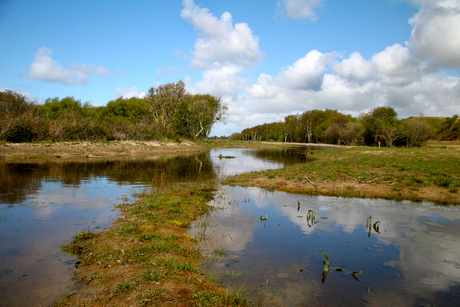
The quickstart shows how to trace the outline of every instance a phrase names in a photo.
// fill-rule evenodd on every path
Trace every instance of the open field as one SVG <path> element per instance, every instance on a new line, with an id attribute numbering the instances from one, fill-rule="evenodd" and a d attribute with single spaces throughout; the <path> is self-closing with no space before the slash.
<path id="1" fill-rule="evenodd" d="M 443 145 L 418 148 L 384 148 L 358 147 L 319 151 L 310 156 L 310 162 L 281 169 L 247 173 L 227 178 L 223 183 L 232 185 L 255 186 L 267 189 L 306 194 L 351 197 L 364 197 L 419 201 L 425 200 L 445 204 L 460 204 L 460 148 Z"/>

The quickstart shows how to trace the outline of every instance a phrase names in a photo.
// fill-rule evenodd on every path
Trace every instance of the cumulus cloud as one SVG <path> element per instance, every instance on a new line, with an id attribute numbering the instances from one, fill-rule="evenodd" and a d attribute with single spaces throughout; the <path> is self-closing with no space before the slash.
<path id="1" fill-rule="evenodd" d="M 368 80 L 372 78 L 374 73 L 374 69 L 372 63 L 369 61 L 365 60 L 359 52 L 355 52 L 350 55 L 349 59 L 345 59 L 340 62 L 335 63 L 332 68 L 333 72 L 339 76 L 347 79 L 360 81 L 364 81 Z"/>
<path id="2" fill-rule="evenodd" d="M 315 9 L 322 6 L 322 2 L 325 0 L 282 0 L 277 3 L 277 6 L 281 13 L 285 15 L 290 18 L 299 19 L 310 19 L 312 22 L 318 19 Z"/>
<path id="3" fill-rule="evenodd" d="M 372 58 L 372 62 L 381 78 L 381 82 L 389 84 L 402 84 L 400 85 L 408 84 L 420 77 L 420 67 L 421 63 L 409 49 L 398 44 L 393 45 L 385 48 L 385 50 L 376 54 Z"/>
<path id="4" fill-rule="evenodd" d="M 310 90 L 317 91 L 321 89 L 324 74 L 327 69 L 327 65 L 331 64 L 339 54 L 335 52 L 324 54 L 316 50 L 313 50 L 306 54 L 306 56 L 298 60 L 291 66 L 281 72 L 279 76 L 280 83 L 286 87 L 291 89 Z"/>
<path id="5" fill-rule="evenodd" d="M 135 97 L 138 98 L 144 98 L 147 94 L 144 92 L 138 93 L 138 90 L 136 86 L 133 86 L 133 87 L 126 89 L 118 87 L 116 88 L 116 92 L 115 97 L 117 98 L 121 97 L 127 99 Z"/>
<path id="6" fill-rule="evenodd" d="M 344 113 L 358 116 L 360 112 L 365 112 L 376 106 L 392 106 L 402 118 L 421 113 L 431 116 L 450 116 L 460 112 L 460 107 L 457 102 L 460 98 L 460 78 L 443 74 L 438 74 L 421 69 L 423 63 L 406 47 L 396 44 L 374 55 L 371 60 L 366 60 L 358 53 L 352 53 L 349 58 L 337 61 L 337 53 L 324 54 L 317 51 L 311 51 L 303 58 L 297 61 L 287 69 L 282 69 L 277 76 L 271 76 L 267 74 L 261 74 L 255 84 L 248 85 L 245 90 L 245 94 L 236 101 L 228 103 L 239 107 L 234 109 L 228 109 L 236 114 L 258 114 L 258 117 L 251 116 L 251 121 L 262 120 L 254 125 L 262 124 L 264 119 L 276 117 L 272 122 L 283 120 L 286 115 L 298 113 L 314 109 L 336 109 Z M 239 125 L 246 127 L 251 127 L 244 124 L 245 117 L 240 118 L 235 117 Z M 335 61 L 330 70 L 327 66 L 333 61 Z M 308 79 L 302 72 L 307 73 Z"/>
<path id="7" fill-rule="evenodd" d="M 418 56 L 426 60 L 431 60 L 434 65 L 446 68 L 455 68 L 460 70 L 460 1 L 456 0 L 448 0 L 446 1 L 418 1 L 421 5 L 420 11 L 411 18 L 409 22 L 413 28 L 408 45 Z"/>
<path id="8" fill-rule="evenodd" d="M 212 95 L 235 95 L 239 90 L 245 86 L 246 82 L 239 75 L 242 70 L 242 67 L 232 64 L 224 65 L 215 64 L 213 67 L 203 72 L 203 76 L 204 80 L 197 83 L 196 90 L 201 93 L 208 93 Z"/>
<path id="9" fill-rule="evenodd" d="M 420 11 L 409 20 L 414 29 L 406 45 L 394 44 L 366 59 L 360 52 L 353 52 L 347 57 L 335 51 L 325 53 L 315 50 L 307 51 L 306 55 L 280 69 L 278 74 L 272 75 L 261 73 L 253 84 L 241 76 L 247 69 L 262 59 L 262 53 L 259 49 L 258 40 L 246 23 L 234 24 L 230 12 L 223 13 L 220 18 L 215 17 L 208 9 L 199 7 L 191 0 L 184 0 L 181 16 L 194 27 L 198 34 L 191 60 L 191 67 L 203 69 L 202 80 L 194 83 L 191 93 L 203 92 L 222 97 L 222 101 L 228 105 L 227 129 L 218 124 L 212 132 L 224 130 L 226 134 L 264 123 L 281 121 L 288 115 L 315 109 L 336 109 L 344 113 L 356 116 L 377 106 L 389 106 L 395 108 L 401 118 L 421 113 L 431 116 L 449 116 L 460 113 L 460 78 L 437 72 L 439 68 L 460 68 L 460 0 L 408 0 L 420 6 Z M 317 17 L 315 10 L 323 4 L 321 0 L 282 0 L 277 3 L 289 18 L 308 18 L 314 21 Z"/>
<path id="10" fill-rule="evenodd" d="M 51 58 L 52 49 L 41 46 L 35 54 L 35 58 L 29 66 L 29 70 L 25 75 L 25 77 L 47 82 L 58 83 L 69 85 L 86 85 L 90 82 L 89 74 L 107 76 L 111 71 L 105 67 L 92 65 L 88 66 L 79 62 L 73 63 L 70 67 L 65 68 L 57 61 Z"/>
<path id="11" fill-rule="evenodd" d="M 253 35 L 252 31 L 246 23 L 238 23 L 233 25 L 232 15 L 228 12 L 224 12 L 219 19 L 212 14 L 208 8 L 202 8 L 196 5 L 193 0 L 184 0 L 183 3 L 184 8 L 181 12 L 181 17 L 191 24 L 198 33 L 199 37 L 196 42 L 192 62 L 192 66 L 202 68 L 206 68 L 216 62 L 221 64 L 230 63 L 244 67 L 248 67 L 252 63 L 259 62 L 262 58 L 262 54 L 259 49 L 259 38 Z"/>

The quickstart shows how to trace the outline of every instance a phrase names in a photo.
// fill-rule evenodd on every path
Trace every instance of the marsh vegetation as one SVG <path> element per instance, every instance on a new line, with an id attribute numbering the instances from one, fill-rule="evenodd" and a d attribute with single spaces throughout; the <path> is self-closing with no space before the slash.
<path id="1" fill-rule="evenodd" d="M 280 169 L 246 173 L 226 178 L 223 183 L 234 185 L 256 186 L 270 190 L 276 190 L 313 195 L 325 195 L 349 197 L 363 197 L 418 201 L 427 200 L 447 204 L 456 204 L 460 203 L 459 191 L 460 187 L 460 150 L 456 148 L 430 147 L 418 148 L 375 148 L 357 147 L 348 149 L 316 151 L 310 157 L 309 163 L 291 165 Z"/>

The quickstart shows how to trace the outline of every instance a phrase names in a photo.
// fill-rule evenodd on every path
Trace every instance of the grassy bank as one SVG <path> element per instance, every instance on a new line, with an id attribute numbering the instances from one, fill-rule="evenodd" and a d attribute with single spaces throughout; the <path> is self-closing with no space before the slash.
<path id="1" fill-rule="evenodd" d="M 74 277 L 77 283 L 85 286 L 73 292 L 56 304 L 56 306 L 245 306 L 249 305 L 246 299 L 237 294 L 232 294 L 203 274 L 196 266 L 201 257 L 200 252 L 193 246 L 197 239 L 186 234 L 190 224 L 196 217 L 209 211 L 207 201 L 213 197 L 214 188 L 211 184 L 204 186 L 176 186 L 160 191 L 155 191 L 134 204 L 120 206 L 121 216 L 109 230 L 96 233 L 89 230 L 76 234 L 71 242 L 62 246 L 64 251 L 78 256 Z"/>
<path id="2" fill-rule="evenodd" d="M 444 204 L 460 204 L 460 149 L 455 147 L 438 146 L 439 147 L 408 148 L 383 148 L 361 147 L 316 151 L 311 157 L 310 162 L 281 169 L 247 173 L 227 178 L 223 183 L 232 185 L 255 186 L 267 189 L 315 195 L 324 195 L 350 197 L 363 197 L 418 201 L 426 200 Z"/>

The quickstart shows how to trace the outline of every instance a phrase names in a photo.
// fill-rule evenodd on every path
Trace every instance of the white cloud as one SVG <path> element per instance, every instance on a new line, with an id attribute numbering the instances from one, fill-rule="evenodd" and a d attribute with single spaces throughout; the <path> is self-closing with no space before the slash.
<path id="1" fill-rule="evenodd" d="M 438 73 L 437 67 L 460 68 L 460 0 L 429 1 L 413 0 L 421 9 L 409 22 L 414 27 L 410 40 L 406 45 L 394 44 L 366 59 L 358 52 L 354 52 L 347 58 L 341 58 L 341 54 L 336 51 L 327 53 L 311 50 L 303 57 L 281 69 L 277 75 L 262 73 L 252 85 L 241 74 L 263 58 L 259 49 L 258 40 L 246 23 L 233 25 L 232 15 L 226 11 L 218 19 L 206 8 L 200 8 L 191 0 L 184 0 L 181 16 L 197 30 L 198 36 L 191 61 L 191 67 L 203 69 L 202 80 L 188 83 L 191 92 L 210 93 L 221 98 L 228 106 L 227 126 L 216 125 L 211 134 L 227 134 L 264 123 L 282 121 L 285 116 L 314 109 L 333 109 L 356 116 L 377 106 L 392 106 L 401 118 L 421 113 L 431 116 L 449 116 L 460 113 L 460 78 Z M 283 0 L 277 4 L 283 7 L 287 17 L 317 19 L 315 10 L 322 5 L 322 1 L 305 1 Z"/>
<path id="2" fill-rule="evenodd" d="M 232 15 L 228 12 L 224 12 L 219 19 L 210 13 L 208 8 L 201 8 L 194 3 L 193 0 L 184 0 L 183 3 L 184 8 L 181 12 L 181 17 L 191 24 L 198 33 L 199 37 L 195 44 L 195 49 L 192 61 L 192 66 L 202 68 L 206 68 L 216 62 L 220 64 L 230 63 L 236 65 L 247 67 L 252 63 L 259 62 L 262 58 L 262 54 L 259 49 L 259 38 L 253 35 L 252 31 L 246 23 L 238 23 L 233 26 L 232 19 Z"/>
<path id="3" fill-rule="evenodd" d="M 289 18 L 300 19 L 310 19 L 312 22 L 318 19 L 315 9 L 322 6 L 322 2 L 325 0 L 282 0 L 277 3 L 278 9 Z"/>
<path id="4" fill-rule="evenodd" d="M 340 62 L 335 63 L 332 68 L 333 72 L 338 75 L 344 78 L 352 80 L 364 81 L 368 80 L 372 78 L 374 74 L 374 69 L 371 62 L 364 59 L 359 52 L 355 52 L 350 55 L 349 59 L 345 59 Z"/>
<path id="5" fill-rule="evenodd" d="M 335 52 L 324 54 L 316 50 L 313 50 L 306 54 L 306 56 L 296 61 L 294 64 L 283 71 L 279 74 L 280 83 L 286 87 L 291 89 L 308 90 L 317 91 L 321 89 L 324 74 L 327 69 L 327 65 L 331 64 L 339 54 Z"/>
<path id="6" fill-rule="evenodd" d="M 337 53 L 323 54 L 317 51 L 311 52 L 286 69 L 282 69 L 276 77 L 261 73 L 255 84 L 248 85 L 245 90 L 245 94 L 227 102 L 230 107 L 228 121 L 241 130 L 248 127 L 270 122 L 282 121 L 286 115 L 304 112 L 315 109 L 336 109 L 343 113 L 358 116 L 360 112 L 365 112 L 376 106 L 392 106 L 401 118 L 423 113 L 429 116 L 449 116 L 460 113 L 460 78 L 443 74 L 437 74 L 420 69 L 421 63 L 406 47 L 396 44 L 374 55 L 371 60 L 366 60 L 358 53 L 354 53 L 347 59 L 334 63 L 330 72 L 326 66 L 336 58 Z M 303 87 L 299 85 L 316 85 Z M 307 77 L 302 73 L 307 73 Z"/>
<path id="7" fill-rule="evenodd" d="M 420 1 L 422 6 L 420 10 L 409 22 L 413 27 L 408 46 L 420 57 L 427 60 L 432 60 L 434 65 L 440 66 L 446 68 L 455 68 L 460 70 L 460 1 L 456 0 L 448 1 Z"/>
<path id="8" fill-rule="evenodd" d="M 229 64 L 225 65 L 214 64 L 213 67 L 203 72 L 203 76 L 204 80 L 197 83 L 196 87 L 196 91 L 202 93 L 208 93 L 212 95 L 235 95 L 239 90 L 245 86 L 246 82 L 242 78 L 238 76 L 242 70 L 241 66 Z"/>
<path id="9" fill-rule="evenodd" d="M 408 84 L 420 77 L 420 61 L 410 51 L 407 47 L 404 47 L 399 44 L 395 44 L 385 48 L 385 50 L 372 56 L 372 62 L 380 76 L 382 82 L 390 84 L 402 84 L 400 85 Z"/>
<path id="10" fill-rule="evenodd" d="M 115 97 L 117 98 L 121 97 L 126 99 L 127 98 L 137 97 L 138 98 L 144 98 L 147 94 L 144 92 L 138 93 L 138 90 L 136 86 L 133 86 L 132 88 L 126 89 L 118 87 L 116 88 L 116 92 Z"/>
<path id="11" fill-rule="evenodd" d="M 79 62 L 73 63 L 69 68 L 65 68 L 55 60 L 51 58 L 52 49 L 41 46 L 35 54 L 35 58 L 29 67 L 29 71 L 25 75 L 25 77 L 34 79 L 46 82 L 59 83 L 70 85 L 84 85 L 88 84 L 90 80 L 89 77 L 90 74 L 104 76 L 110 74 L 110 70 L 104 67 L 92 65 L 88 66 Z"/>

